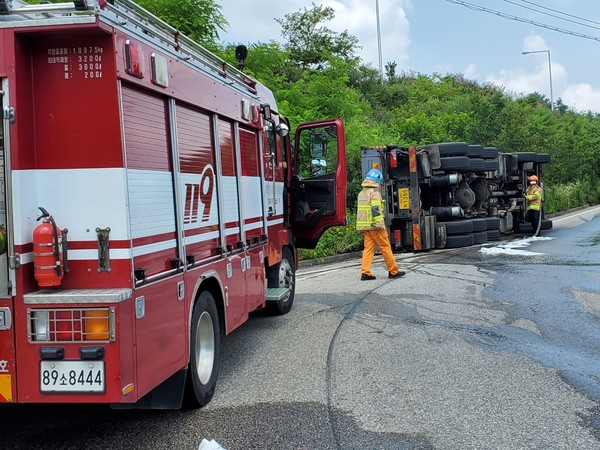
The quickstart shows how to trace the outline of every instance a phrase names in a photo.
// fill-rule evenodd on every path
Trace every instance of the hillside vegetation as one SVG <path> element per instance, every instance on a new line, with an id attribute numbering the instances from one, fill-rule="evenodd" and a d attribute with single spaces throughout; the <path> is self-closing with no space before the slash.
<path id="1" fill-rule="evenodd" d="M 419 145 L 439 142 L 458 141 L 496 147 L 502 152 L 538 152 L 551 154 L 552 162 L 545 166 L 545 210 L 548 214 L 587 204 L 597 204 L 600 200 L 600 116 L 596 113 L 575 111 L 558 99 L 553 111 L 548 99 L 541 94 L 517 95 L 505 91 L 503 87 L 471 81 L 460 74 L 424 74 L 412 72 L 396 72 L 396 63 L 387 63 L 384 75 L 372 67 L 363 65 L 355 55 L 358 43 L 343 33 L 335 33 L 325 27 L 323 23 L 333 17 L 333 9 L 313 5 L 312 9 L 305 9 L 279 20 L 286 45 L 274 42 L 250 44 L 245 70 L 272 89 L 277 99 L 280 113 L 288 117 L 294 126 L 304 121 L 340 116 L 345 123 L 348 160 L 348 206 L 351 219 L 361 181 L 360 147 L 377 145 Z M 330 230 L 315 251 L 303 252 L 304 257 L 317 257 L 360 248 L 360 235 L 353 233 L 351 220 L 346 230 Z M 234 64 L 234 45 L 222 48 L 222 55 Z"/>
<path id="2" fill-rule="evenodd" d="M 424 74 L 407 71 L 398 72 L 395 62 L 386 63 L 384 75 L 371 66 L 365 66 L 356 55 L 359 45 L 358 40 L 346 32 L 338 33 L 327 28 L 326 23 L 334 17 L 334 9 L 313 4 L 311 8 L 306 8 L 278 19 L 283 44 L 274 41 L 247 43 L 249 50 L 244 71 L 272 89 L 278 102 L 279 113 L 289 118 L 293 127 L 305 121 L 337 117 L 345 122 L 348 159 L 348 203 L 350 224 L 347 228 L 328 231 L 316 250 L 302 253 L 304 257 L 322 256 L 360 248 L 361 236 L 353 231 L 352 221 L 355 204 L 361 181 L 360 150 L 361 146 L 390 145 L 409 146 L 451 141 L 458 141 L 496 147 L 502 152 L 532 151 L 551 154 L 552 162 L 545 166 L 545 210 L 548 214 L 587 204 L 597 204 L 600 200 L 600 117 L 597 113 L 575 111 L 559 99 L 552 111 L 549 99 L 540 94 L 516 95 L 499 86 L 474 82 L 459 74 Z M 142 5 L 235 65 L 235 44 L 222 45 L 219 41 L 219 32 L 228 24 L 216 0 L 137 0 Z"/>

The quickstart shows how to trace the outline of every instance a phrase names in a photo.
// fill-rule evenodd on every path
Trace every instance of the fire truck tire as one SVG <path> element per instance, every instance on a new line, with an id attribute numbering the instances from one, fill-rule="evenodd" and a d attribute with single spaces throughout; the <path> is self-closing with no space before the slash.
<path id="1" fill-rule="evenodd" d="M 450 157 L 443 157 L 439 159 L 441 163 L 440 168 L 442 170 L 456 170 L 461 171 L 468 170 L 470 166 L 469 165 L 469 158 L 466 156 L 452 156 Z"/>
<path id="2" fill-rule="evenodd" d="M 459 235 L 473 232 L 473 224 L 471 220 L 459 220 L 461 221 L 443 222 L 439 222 L 437 223 L 445 225 L 446 231 L 447 236 L 455 235 Z"/>
<path id="3" fill-rule="evenodd" d="M 473 234 L 467 234 L 465 235 L 447 236 L 446 247 L 444 248 L 458 248 L 470 246 L 474 245 L 474 238 Z"/>
<path id="4" fill-rule="evenodd" d="M 184 401 L 184 406 L 188 408 L 198 408 L 207 405 L 210 401 L 215 391 L 219 366 L 220 340 L 220 327 L 217 309 L 213 295 L 208 291 L 202 291 L 193 309 L 191 324 L 190 349 L 190 359 Z"/>
<path id="5" fill-rule="evenodd" d="M 461 142 L 449 142 L 445 143 L 440 143 L 436 144 L 438 147 L 440 156 L 463 156 L 468 154 L 469 148 L 468 144 Z"/>
<path id="6" fill-rule="evenodd" d="M 276 315 L 283 315 L 288 313 L 291 309 L 293 304 L 295 293 L 295 260 L 292 253 L 288 247 L 284 247 L 282 254 L 282 260 L 276 265 L 267 269 L 267 286 L 271 288 L 278 287 L 287 288 L 291 291 L 288 296 L 280 300 L 266 303 L 265 311 L 269 314 Z"/>
<path id="7" fill-rule="evenodd" d="M 486 218 L 475 218 L 477 219 L 472 219 L 473 227 L 473 231 L 475 232 L 479 232 L 486 231 L 487 229 L 487 222 Z"/>

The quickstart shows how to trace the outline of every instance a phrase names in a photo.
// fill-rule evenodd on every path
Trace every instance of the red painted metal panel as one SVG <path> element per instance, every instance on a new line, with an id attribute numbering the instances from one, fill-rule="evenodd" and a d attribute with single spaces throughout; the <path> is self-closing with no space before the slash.
<path id="1" fill-rule="evenodd" d="M 242 172 L 243 176 L 259 176 L 258 140 L 256 132 L 243 129 L 239 129 L 242 164 Z"/>
<path id="2" fill-rule="evenodd" d="M 173 200 L 168 204 L 162 203 L 163 209 L 156 216 L 148 214 L 154 209 L 153 199 L 147 196 L 150 191 L 167 187 L 160 184 L 163 179 L 153 172 L 170 172 L 172 168 L 168 131 L 168 120 L 165 100 L 150 93 L 137 90 L 123 85 L 122 93 L 124 137 L 127 168 L 145 170 L 140 176 L 142 180 L 135 178 L 136 190 L 143 188 L 144 196 L 133 196 L 130 183 L 130 208 L 139 212 L 131 218 L 132 229 L 148 234 L 133 239 L 134 250 L 144 245 L 156 244 L 158 249 L 150 253 L 134 256 L 134 268 L 144 268 L 147 277 L 172 269 L 171 260 L 178 257 L 174 220 L 175 210 Z M 162 232 L 165 220 L 172 220 L 173 231 Z M 158 231 L 152 233 L 153 228 Z"/>
<path id="3" fill-rule="evenodd" d="M 144 255 L 134 256 L 134 268 L 144 268 L 146 276 L 149 276 L 161 273 L 172 269 L 172 259 L 177 257 L 177 248 L 170 248 L 165 250 L 155 251 Z"/>
<path id="4" fill-rule="evenodd" d="M 11 125 L 11 161 L 13 170 L 24 169 L 31 169 L 35 167 L 35 161 L 34 128 L 34 107 L 32 83 L 31 50 L 31 43 L 24 38 L 15 39 L 15 35 L 11 34 L 6 43 L 7 47 L 14 43 L 14 54 L 7 54 L 7 58 L 13 57 L 14 71 L 14 76 L 9 78 L 9 86 L 11 103 L 18 109 L 19 120 Z M 18 59 L 15 55 L 19 55 Z"/>
<path id="5" fill-rule="evenodd" d="M 179 275 L 135 290 L 134 295 L 134 301 L 143 295 L 145 306 L 145 316 L 135 321 L 136 358 L 137 366 L 137 393 L 143 395 L 166 379 L 177 370 L 184 367 L 187 362 L 189 352 L 187 347 L 188 329 L 188 324 L 184 308 L 185 301 L 177 299 L 177 283 L 183 280 L 183 275 Z"/>
<path id="6" fill-rule="evenodd" d="M 219 229 L 218 225 L 214 225 L 212 226 L 203 227 L 187 230 L 185 232 L 185 237 L 189 239 L 192 242 L 186 243 L 185 250 L 185 255 L 193 255 L 195 262 L 218 255 L 216 254 L 216 249 L 219 244 L 219 240 L 218 237 L 208 238 L 203 237 L 201 242 L 195 242 L 197 236 L 209 233 L 216 234 Z"/>
<path id="7" fill-rule="evenodd" d="M 242 94 L 232 89 L 225 81 L 219 82 L 210 77 L 196 71 L 188 67 L 185 62 L 170 58 L 156 49 L 137 41 L 131 37 L 116 30 L 117 70 L 117 77 L 152 91 L 165 93 L 180 101 L 199 106 L 207 111 L 214 111 L 233 120 L 238 120 L 250 127 L 261 128 L 261 122 L 254 123 L 249 119 L 242 119 L 242 113 L 241 102 Z M 132 40 L 140 45 L 145 56 L 146 76 L 141 80 L 126 72 L 125 65 L 124 49 L 126 40 Z M 169 85 L 167 89 L 152 84 L 149 74 L 150 62 L 150 55 L 154 52 L 166 57 L 168 63 Z M 275 103 L 272 93 L 261 85 L 257 85 L 260 97 L 248 91 L 246 98 L 258 104 L 262 102 L 267 103 L 275 107 Z"/>
<path id="8" fill-rule="evenodd" d="M 0 77 L 6 77 L 7 73 L 7 66 L 5 46 L 7 42 L 11 37 L 11 33 L 6 30 L 0 30 L 0 41 L 4 44 L 0 44 Z"/>
<path id="9" fill-rule="evenodd" d="M 264 263 L 260 257 L 262 252 L 263 257 L 267 253 L 264 246 L 260 246 L 251 250 L 246 254 L 250 262 L 245 274 L 246 278 L 246 302 L 248 313 L 260 307 L 263 307 L 265 302 L 265 276 Z"/>
<path id="10" fill-rule="evenodd" d="M 219 140 L 221 155 L 222 175 L 232 177 L 236 175 L 235 164 L 235 160 L 232 135 L 232 124 L 223 120 L 219 120 Z"/>
<path id="11" fill-rule="evenodd" d="M 32 85 L 21 85 L 20 89 L 32 90 L 32 100 L 35 105 L 33 112 L 35 165 L 37 169 L 123 167 L 114 62 L 112 41 L 109 35 L 97 31 L 78 34 L 76 41 L 73 35 L 46 35 L 42 38 L 31 39 L 25 46 L 29 45 L 31 50 L 30 70 L 32 74 Z"/>
<path id="12" fill-rule="evenodd" d="M 232 124 L 224 120 L 218 120 L 219 141 L 221 156 L 221 169 L 223 177 L 228 177 L 228 180 L 224 180 L 224 186 L 221 186 L 219 192 L 225 197 L 224 206 L 224 213 L 229 220 L 226 226 L 227 228 L 239 227 L 240 218 L 239 215 L 239 200 L 236 201 L 238 194 L 236 163 L 236 158 L 233 137 L 233 129 Z M 226 236 L 226 243 L 236 248 L 237 243 L 241 241 L 241 235 L 239 231 Z"/>
<path id="13" fill-rule="evenodd" d="M 240 129 L 240 147 L 243 177 L 256 177 L 258 184 L 246 178 L 242 179 L 242 191 L 248 195 L 246 199 L 251 196 L 247 194 L 252 192 L 251 205 L 245 205 L 244 220 L 244 224 L 246 227 L 246 239 L 251 241 L 255 238 L 260 237 L 263 233 L 262 227 L 253 227 L 249 230 L 247 225 L 256 224 L 262 220 L 263 210 L 263 203 L 262 192 L 260 186 L 260 163 L 258 143 L 258 137 L 255 131 Z"/>
<path id="14" fill-rule="evenodd" d="M 216 216 L 218 210 L 211 211 L 216 195 L 215 165 L 213 149 L 214 143 L 210 116 L 203 112 L 181 105 L 177 105 L 177 135 L 180 164 L 180 169 L 183 174 L 192 174 L 193 177 L 185 176 L 185 201 L 184 214 L 185 236 L 191 237 L 218 231 L 218 225 L 208 225 Z M 201 238 L 201 242 L 186 243 L 185 255 L 193 255 L 196 262 L 215 255 L 215 249 L 219 244 L 218 238 Z"/>
<path id="15" fill-rule="evenodd" d="M 117 341 L 110 343 L 101 343 L 105 350 L 105 371 L 106 393 L 64 394 L 41 394 L 40 389 L 40 348 L 44 346 L 56 347 L 57 343 L 45 344 L 29 344 L 27 333 L 27 308 L 40 308 L 47 309 L 50 305 L 26 305 L 21 302 L 17 302 L 15 308 L 18 327 L 15 331 L 16 339 L 18 373 L 17 377 L 18 393 L 18 401 L 24 403 L 114 403 L 124 401 L 122 394 L 122 384 L 132 376 L 132 369 L 131 365 L 122 368 L 121 345 L 120 339 L 121 335 L 117 334 Z M 79 349 L 83 346 L 90 345 L 85 343 L 66 343 L 60 342 L 60 346 L 65 348 L 65 360 L 80 360 Z M 123 307 L 131 310 L 131 300 L 120 303 L 108 305 L 94 304 L 93 307 L 115 307 L 116 318 L 115 323 L 119 323 L 121 315 L 120 311 Z M 69 304 L 67 308 L 89 308 L 90 304 Z M 131 340 L 124 340 L 123 345 L 131 345 Z M 57 307 L 65 307 L 64 304 Z"/>
<path id="16" fill-rule="evenodd" d="M 182 173 L 202 174 L 206 165 L 214 165 L 212 130 L 210 116 L 206 114 L 181 105 L 177 105 L 177 136 L 179 149 L 180 169 Z"/>
<path id="17" fill-rule="evenodd" d="M 236 328 L 246 321 L 248 317 L 248 312 L 246 304 L 246 289 L 245 274 L 242 270 L 242 264 L 245 264 L 245 254 L 243 253 L 229 257 L 225 260 L 226 264 L 231 264 L 232 268 L 232 277 L 227 279 L 226 270 L 223 278 L 225 286 L 228 288 L 228 293 L 229 299 L 227 308 L 226 308 L 228 332 Z"/>
<path id="18" fill-rule="evenodd" d="M 164 99 L 124 86 L 122 91 L 123 113 L 127 168 L 132 169 L 171 171 L 171 161 L 169 155 L 169 143 L 167 129 L 166 105 Z"/>
<path id="19" fill-rule="evenodd" d="M 16 388 L 17 378 L 15 363 L 15 343 L 14 334 L 15 326 L 14 322 L 10 329 L 0 331 L 0 403 L 9 403 L 17 401 L 17 392 Z M 14 319 L 14 312 L 12 306 L 12 299 L 0 299 L 0 308 L 8 308 L 9 312 L 5 317 L 5 325 L 9 318 Z"/>

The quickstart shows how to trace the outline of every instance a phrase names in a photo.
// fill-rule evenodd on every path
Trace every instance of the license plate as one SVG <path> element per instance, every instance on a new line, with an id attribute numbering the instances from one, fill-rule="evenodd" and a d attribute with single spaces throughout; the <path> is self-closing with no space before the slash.
<path id="1" fill-rule="evenodd" d="M 410 209 L 409 190 L 409 188 L 399 188 L 398 193 L 399 191 L 399 208 L 402 209 Z"/>
<path id="2" fill-rule="evenodd" d="M 41 392 L 104 392 L 105 388 L 105 380 L 104 361 L 41 361 L 40 370 L 40 386 Z"/>

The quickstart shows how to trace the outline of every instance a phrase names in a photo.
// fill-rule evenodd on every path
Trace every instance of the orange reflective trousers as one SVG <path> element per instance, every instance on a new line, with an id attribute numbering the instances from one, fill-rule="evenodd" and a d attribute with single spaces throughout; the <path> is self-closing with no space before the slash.
<path id="1" fill-rule="evenodd" d="M 375 245 L 379 246 L 389 272 L 394 276 L 399 270 L 393 255 L 386 229 L 375 229 L 371 230 L 363 231 L 364 248 L 362 258 L 361 273 L 364 275 L 372 275 L 370 270 L 375 251 Z"/>

